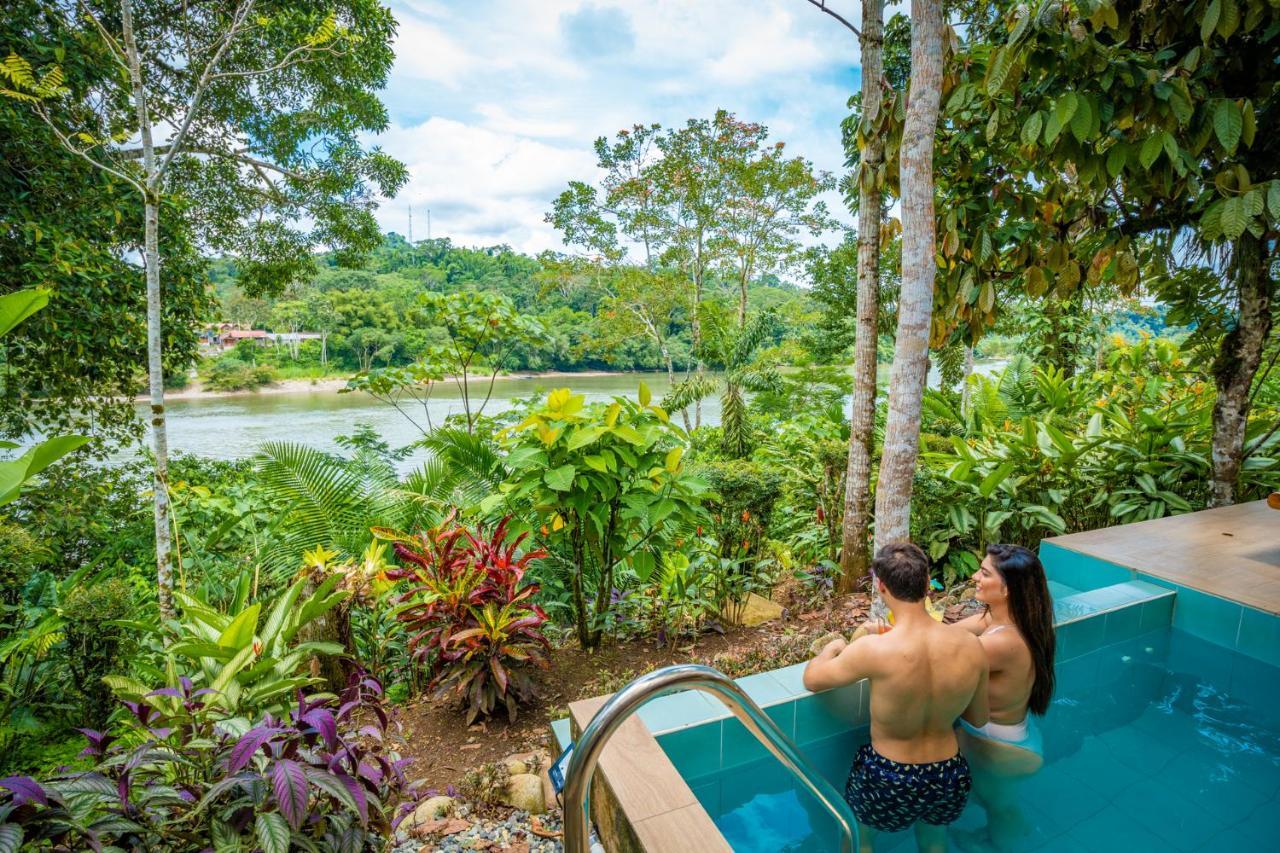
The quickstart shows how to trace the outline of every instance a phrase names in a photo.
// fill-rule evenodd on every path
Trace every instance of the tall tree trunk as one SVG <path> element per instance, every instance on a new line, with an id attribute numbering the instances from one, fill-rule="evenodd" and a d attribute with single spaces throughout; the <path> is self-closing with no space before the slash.
<path id="1" fill-rule="evenodd" d="M 909 539 L 913 477 L 919 453 L 919 433 L 922 397 L 926 386 L 934 280 L 936 272 L 934 190 L 932 160 L 941 93 L 944 25 L 939 0 L 912 0 L 911 76 L 900 163 L 903 234 L 903 269 L 894 361 L 892 366 L 885 437 L 876 496 L 876 546 Z"/>
<path id="2" fill-rule="evenodd" d="M 960 413 L 962 418 L 967 419 L 970 402 L 971 392 L 969 380 L 973 373 L 975 360 L 973 344 L 966 344 L 964 348 L 964 362 L 961 386 Z"/>
<path id="3" fill-rule="evenodd" d="M 161 618 L 168 619 L 174 615 L 169 502 L 167 487 L 167 436 L 162 355 L 162 296 L 160 278 L 160 256 L 158 243 L 159 191 L 155 151 L 132 16 L 130 0 L 121 0 L 122 27 L 131 85 L 142 143 L 144 179 L 144 261 L 146 281 L 148 370 L 154 459 L 153 504 L 157 570 L 158 602 Z"/>
<path id="4" fill-rule="evenodd" d="M 1224 338 L 1214 365 L 1214 373 L 1217 395 L 1213 411 L 1212 465 L 1209 505 L 1215 507 L 1233 504 L 1244 453 L 1244 442 L 1250 406 L 1251 389 L 1272 324 L 1271 305 L 1273 284 L 1266 266 L 1267 261 L 1261 241 L 1246 231 L 1236 242 L 1231 267 L 1239 293 L 1239 311 L 1237 324 Z"/>
<path id="5" fill-rule="evenodd" d="M 863 0 L 860 40 L 862 68 L 862 109 L 859 190 L 856 309 L 856 329 L 850 441 L 845 480 L 845 499 L 841 535 L 841 573 L 835 590 L 840 593 L 852 592 L 870 570 L 871 475 L 877 383 L 878 304 L 882 194 L 874 175 L 884 156 L 879 115 L 882 97 L 883 0 Z"/>

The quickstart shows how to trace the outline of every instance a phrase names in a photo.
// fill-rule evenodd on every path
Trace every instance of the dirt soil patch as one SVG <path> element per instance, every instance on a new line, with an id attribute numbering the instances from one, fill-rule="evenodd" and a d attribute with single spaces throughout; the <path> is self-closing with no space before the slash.
<path id="1" fill-rule="evenodd" d="M 714 665 L 734 678 L 806 660 L 813 640 L 831 631 L 849 632 L 865 618 L 870 605 L 865 593 L 833 598 L 825 608 L 803 612 L 787 611 L 783 620 L 751 628 L 728 628 L 723 634 L 712 631 L 670 649 L 649 638 L 613 642 L 590 654 L 573 643 L 553 650 L 550 669 L 537 675 L 541 695 L 533 704 L 522 708 L 516 723 L 508 723 L 504 715 L 466 728 L 464 711 L 454 702 L 422 697 L 400 706 L 399 713 L 412 762 L 407 775 L 442 791 L 462 778 L 468 769 L 523 751 L 540 747 L 551 751 L 549 722 L 565 716 L 570 702 L 616 691 L 637 676 L 667 665 L 693 662 Z M 774 595 L 783 605 L 794 604 L 786 595 Z"/>

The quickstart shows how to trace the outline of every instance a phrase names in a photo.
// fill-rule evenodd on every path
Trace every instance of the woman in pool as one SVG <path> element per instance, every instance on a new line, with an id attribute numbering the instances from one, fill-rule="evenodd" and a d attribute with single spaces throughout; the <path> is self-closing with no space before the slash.
<path id="1" fill-rule="evenodd" d="M 1034 718 L 1045 715 L 1053 695 L 1055 642 L 1052 603 L 1043 567 L 1034 552 L 1016 545 L 991 545 L 974 578 L 977 600 L 985 605 L 984 612 L 957 623 L 979 637 L 989 660 L 990 721 L 979 729 L 960 721 L 959 742 L 973 770 L 975 799 L 988 811 L 987 833 L 997 849 L 1009 849 L 1020 823 L 1011 787 L 1013 781 L 1037 771 L 1043 763 L 1042 739 Z"/>

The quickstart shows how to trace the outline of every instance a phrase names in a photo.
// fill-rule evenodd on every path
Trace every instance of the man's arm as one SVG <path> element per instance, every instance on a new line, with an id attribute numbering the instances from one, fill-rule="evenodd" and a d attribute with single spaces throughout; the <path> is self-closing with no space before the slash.
<path id="1" fill-rule="evenodd" d="M 873 637 L 866 637 L 848 645 L 842 640 L 834 640 L 825 647 L 819 655 L 808 664 L 803 675 L 803 683 L 806 689 L 816 692 L 852 683 L 872 674 L 873 645 L 877 639 Z"/>
<path id="2" fill-rule="evenodd" d="M 976 690 L 968 706 L 961 716 L 966 722 L 975 727 L 983 727 L 989 720 L 990 713 L 989 692 L 989 671 L 985 653 L 981 657 L 981 674 Z"/>

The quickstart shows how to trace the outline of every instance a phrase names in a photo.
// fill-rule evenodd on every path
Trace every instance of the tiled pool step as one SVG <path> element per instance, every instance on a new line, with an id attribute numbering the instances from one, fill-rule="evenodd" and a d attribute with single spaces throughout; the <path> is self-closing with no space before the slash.
<path id="1" fill-rule="evenodd" d="M 698 779 L 762 759 L 767 752 L 721 702 L 699 691 L 688 691 L 655 699 L 636 712 L 684 777 L 696 786 Z M 1169 627 L 1173 608 L 1174 591 L 1145 581 L 1128 581 L 1071 595 L 1055 602 L 1059 660 L 1064 661 L 1097 648 Z M 804 663 L 741 678 L 736 681 L 788 736 L 801 745 L 847 737 L 854 730 L 869 723 L 869 692 L 865 681 L 816 694 L 805 689 L 802 682 Z M 552 728 L 558 744 L 566 745 L 569 738 L 569 720 L 553 721 Z"/>
<path id="2" fill-rule="evenodd" d="M 1273 666 L 1280 666 L 1280 616 L 1215 595 L 1066 548 L 1046 540 L 1041 546 L 1040 555 L 1053 588 L 1085 591 L 1058 600 L 1056 609 L 1059 623 L 1072 612 L 1061 609 L 1074 607 L 1082 601 L 1081 595 L 1094 597 L 1082 600 L 1094 606 L 1128 583 L 1143 583 L 1175 592 L 1171 622 L 1172 627 Z"/>

